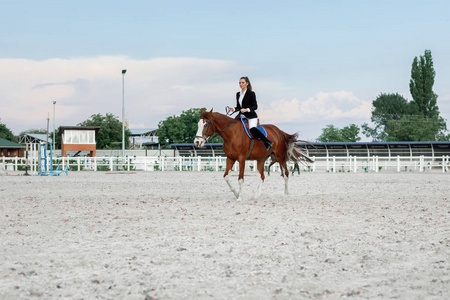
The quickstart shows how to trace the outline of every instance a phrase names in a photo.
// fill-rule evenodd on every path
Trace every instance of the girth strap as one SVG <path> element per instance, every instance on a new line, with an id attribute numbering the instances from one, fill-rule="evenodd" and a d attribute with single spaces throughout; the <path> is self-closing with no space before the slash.
<path id="1" fill-rule="evenodd" d="M 248 154 L 247 153 L 246 160 L 247 160 L 251 153 L 253 149 L 255 142 L 255 138 L 254 140 L 252 137 L 251 142 Z"/>

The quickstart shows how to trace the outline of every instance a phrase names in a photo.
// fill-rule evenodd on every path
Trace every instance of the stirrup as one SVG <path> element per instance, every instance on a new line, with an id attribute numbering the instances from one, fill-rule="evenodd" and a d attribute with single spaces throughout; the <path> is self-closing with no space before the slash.
<path id="1" fill-rule="evenodd" d="M 268 151 L 272 148 L 273 144 L 273 142 L 269 140 L 266 142 L 264 142 L 264 145 L 266 149 L 266 151 Z"/>

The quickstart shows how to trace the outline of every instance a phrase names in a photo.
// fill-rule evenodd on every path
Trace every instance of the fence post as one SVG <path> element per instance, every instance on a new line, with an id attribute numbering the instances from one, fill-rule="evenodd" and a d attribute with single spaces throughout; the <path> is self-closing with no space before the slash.
<path id="1" fill-rule="evenodd" d="M 30 150 L 31 154 L 30 152 L 31 155 L 28 156 L 31 157 L 31 163 L 30 172 L 31 170 L 34 175 L 35 170 L 34 155 L 34 144 L 31 144 L 31 152 Z"/>
<path id="2" fill-rule="evenodd" d="M 400 162 L 400 156 L 397 156 L 397 172 L 400 172 L 400 167 L 401 169 Z"/>
<path id="3" fill-rule="evenodd" d="M 424 156 L 422 156 L 424 155 L 420 156 L 419 163 L 420 172 L 424 172 Z"/>
<path id="4" fill-rule="evenodd" d="M 49 162 L 49 158 L 48 155 L 45 159 L 45 168 L 47 169 L 47 173 L 50 168 Z"/>

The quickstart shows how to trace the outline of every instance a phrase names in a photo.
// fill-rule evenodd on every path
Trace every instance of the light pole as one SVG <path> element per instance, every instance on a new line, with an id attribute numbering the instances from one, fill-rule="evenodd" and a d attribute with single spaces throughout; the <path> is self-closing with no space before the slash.
<path id="1" fill-rule="evenodd" d="M 52 154 L 54 150 L 55 152 L 55 107 L 56 101 L 53 101 L 53 134 L 52 145 L 53 143 L 52 148 Z"/>
<path id="2" fill-rule="evenodd" d="M 125 155 L 125 128 L 124 123 L 125 119 L 124 118 L 125 114 L 124 101 L 124 78 L 126 71 L 126 69 L 122 70 L 122 159 L 124 159 Z"/>

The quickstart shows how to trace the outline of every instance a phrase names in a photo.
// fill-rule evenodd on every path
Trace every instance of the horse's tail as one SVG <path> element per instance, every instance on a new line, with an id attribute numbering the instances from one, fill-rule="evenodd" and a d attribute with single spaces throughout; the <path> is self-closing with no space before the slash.
<path id="1" fill-rule="evenodd" d="M 312 144 L 306 141 L 298 140 L 298 133 L 292 135 L 288 134 L 285 134 L 285 137 L 287 149 L 287 160 L 290 160 L 296 163 L 300 162 L 304 164 L 309 163 L 313 163 L 314 161 L 307 155 L 307 151 L 305 147 L 302 147 L 297 144 L 297 142 L 301 142 L 306 143 L 313 145 Z"/>

